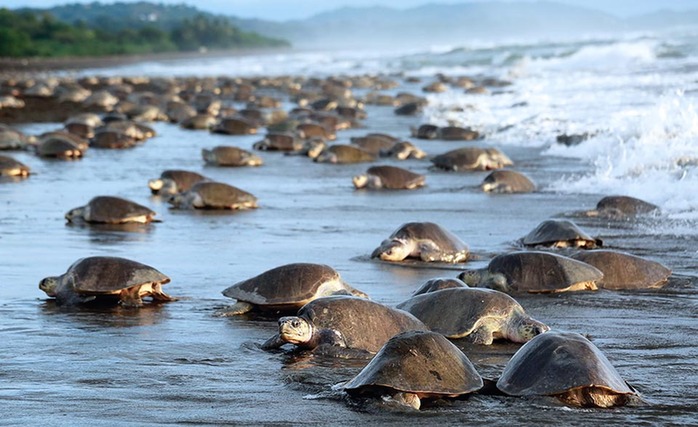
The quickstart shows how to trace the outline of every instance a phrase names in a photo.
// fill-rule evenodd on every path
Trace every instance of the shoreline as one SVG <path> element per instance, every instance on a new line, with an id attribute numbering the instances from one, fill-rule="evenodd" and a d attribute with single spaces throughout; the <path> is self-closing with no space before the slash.
<path id="1" fill-rule="evenodd" d="M 57 71 L 70 71 L 88 69 L 110 68 L 138 63 L 154 61 L 159 62 L 167 62 L 197 59 L 219 58 L 231 56 L 241 56 L 265 54 L 273 54 L 281 52 L 287 52 L 294 49 L 293 47 L 283 48 L 276 47 L 274 48 L 246 48 L 223 50 L 214 50 L 202 52 L 173 52 L 127 55 L 88 56 L 82 57 L 48 57 L 14 58 L 4 57 L 0 58 L 0 79 L 25 74 L 47 73 Z"/>

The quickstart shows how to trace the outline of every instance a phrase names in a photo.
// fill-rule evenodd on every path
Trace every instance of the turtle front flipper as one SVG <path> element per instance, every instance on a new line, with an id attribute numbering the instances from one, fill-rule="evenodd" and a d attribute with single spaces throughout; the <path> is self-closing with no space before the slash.
<path id="1" fill-rule="evenodd" d="M 389 400 L 403 406 L 409 407 L 414 409 L 419 410 L 421 406 L 421 401 L 418 395 L 414 393 L 403 392 L 397 393 L 389 397 Z"/>
<path id="2" fill-rule="evenodd" d="M 271 350 L 280 348 L 280 347 L 286 343 L 287 342 L 282 339 L 281 339 L 280 335 L 277 333 L 267 340 L 261 345 L 261 349 L 264 350 Z"/>
<path id="3" fill-rule="evenodd" d="M 218 312 L 217 311 L 216 316 L 223 317 L 228 317 L 245 314 L 253 310 L 253 304 L 241 301 L 238 301 L 224 311 Z"/>
<path id="4" fill-rule="evenodd" d="M 144 306 L 140 294 L 140 290 L 141 286 L 133 286 L 128 288 L 121 290 L 119 300 L 120 305 L 126 308 L 138 308 Z"/>
<path id="5" fill-rule="evenodd" d="M 177 298 L 172 297 L 163 292 L 161 284 L 153 284 L 150 294 L 154 301 L 163 302 L 167 302 L 176 301 Z"/>
<path id="6" fill-rule="evenodd" d="M 494 324 L 490 323 L 486 323 L 481 325 L 474 331 L 468 336 L 469 341 L 475 344 L 486 345 L 492 345 L 494 338 L 494 332 L 498 330 L 498 326 Z"/>

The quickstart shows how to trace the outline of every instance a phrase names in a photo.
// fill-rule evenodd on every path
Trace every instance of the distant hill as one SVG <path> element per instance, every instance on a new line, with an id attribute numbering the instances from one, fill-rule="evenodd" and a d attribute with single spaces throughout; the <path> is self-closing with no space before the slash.
<path id="1" fill-rule="evenodd" d="M 315 15 L 307 19 L 280 22 L 225 16 L 235 26 L 243 30 L 278 39 L 289 40 L 295 47 L 347 47 L 444 44 L 452 45 L 476 38 L 510 38 L 536 36 L 565 36 L 594 33 L 611 33 L 629 30 L 661 29 L 676 26 L 698 26 L 698 11 L 686 12 L 661 11 L 651 14 L 624 19 L 589 8 L 557 3 L 553 1 L 521 2 L 490 1 L 476 3 L 442 4 L 434 3 L 407 9 L 397 9 L 385 7 L 346 7 Z M 108 31 L 119 31 L 127 24 L 132 27 L 155 26 L 169 32 L 181 20 L 198 14 L 218 19 L 222 16 L 201 11 L 185 4 L 169 5 L 148 2 L 103 4 L 94 2 L 86 4 L 69 4 L 46 9 L 60 20 L 71 23 L 81 21 Z"/>

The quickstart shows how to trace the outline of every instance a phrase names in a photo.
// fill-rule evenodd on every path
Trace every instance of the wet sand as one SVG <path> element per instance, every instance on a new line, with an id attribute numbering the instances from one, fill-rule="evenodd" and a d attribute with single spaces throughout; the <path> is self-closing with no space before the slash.
<path id="1" fill-rule="evenodd" d="M 665 289 L 639 292 L 585 292 L 555 295 L 527 295 L 517 298 L 531 315 L 557 329 L 588 334 L 624 377 L 643 397 L 647 404 L 607 410 L 570 408 L 548 399 L 525 399 L 480 395 L 426 405 L 421 412 L 392 410 L 381 405 L 351 402 L 331 387 L 356 375 L 366 361 L 330 360 L 285 352 L 263 352 L 257 347 L 276 330 L 275 318 L 219 318 L 214 313 L 232 302 L 219 293 L 227 286 L 282 264 L 299 261 L 325 263 L 337 269 L 346 281 L 381 303 L 397 304 L 430 277 L 455 276 L 457 271 L 432 268 L 408 268 L 368 260 L 369 253 L 400 224 L 410 221 L 434 221 L 462 238 L 480 258 L 467 266 L 482 266 L 495 254 L 513 250 L 513 242 L 548 217 L 591 207 L 604 195 L 563 195 L 545 191 L 546 182 L 568 173 L 581 173 L 586 166 L 572 159 L 541 157 L 539 149 L 499 146 L 494 136 L 478 142 L 412 141 L 432 155 L 465 145 L 496 145 L 516 162 L 516 169 L 530 175 L 543 191 L 521 195 L 486 195 L 475 188 L 487 172 L 451 173 L 432 171 L 427 160 L 381 161 L 427 174 L 427 187 L 412 191 L 355 191 L 350 178 L 370 166 L 366 164 L 340 166 L 312 163 L 308 158 L 261 152 L 266 165 L 256 168 L 205 168 L 199 150 L 226 143 L 248 149 L 262 136 L 234 137 L 182 130 L 171 124 L 157 123 L 158 136 L 129 151 L 90 149 L 83 160 L 67 162 L 42 160 L 28 153 L 11 153 L 36 173 L 22 182 L 0 184 L 0 246 L 2 250 L 0 301 L 0 338 L 4 344 L 0 396 L 7 424 L 72 424 L 108 425 L 189 424 L 356 425 L 370 423 L 393 425 L 478 424 L 557 425 L 696 425 L 697 414 L 698 307 L 695 272 L 697 264 L 695 239 L 654 233 L 656 218 L 629 224 L 592 219 L 578 220 L 579 225 L 614 249 L 624 250 L 662 262 L 676 273 Z M 37 288 L 41 278 L 62 273 L 78 258 L 93 255 L 123 256 L 154 266 L 173 279 L 164 289 L 180 301 L 136 310 L 71 310 L 57 306 Z M 160 198 L 150 196 L 146 182 L 168 168 L 189 169 L 253 193 L 259 198 L 259 210 L 232 213 L 173 211 Z M 127 231 L 65 225 L 64 213 L 98 195 L 117 195 L 154 208 L 162 222 Z M 407 138 L 409 127 L 419 125 L 420 117 L 396 117 L 390 108 L 369 106 L 364 128 L 340 132 L 337 143 L 375 130 Z M 519 345 L 498 343 L 488 348 L 459 343 L 484 377 L 496 378 Z M 24 130 L 34 134 L 60 127 L 50 123 L 23 126 Z"/>

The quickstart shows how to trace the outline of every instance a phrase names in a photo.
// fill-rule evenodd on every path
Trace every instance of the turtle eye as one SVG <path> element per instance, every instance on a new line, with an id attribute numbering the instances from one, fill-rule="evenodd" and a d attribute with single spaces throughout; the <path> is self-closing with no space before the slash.
<path id="1" fill-rule="evenodd" d="M 296 319 L 295 318 L 292 322 L 292 326 L 295 328 L 298 328 L 300 325 L 300 321 Z"/>

